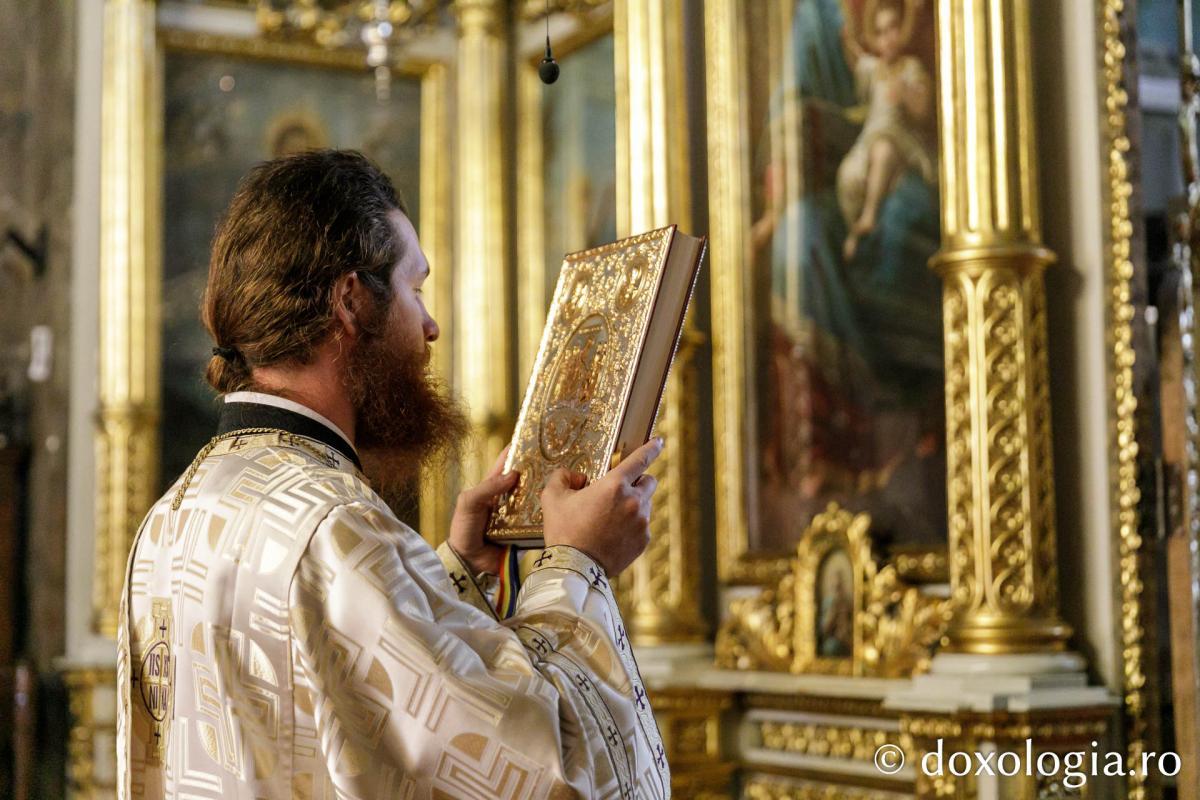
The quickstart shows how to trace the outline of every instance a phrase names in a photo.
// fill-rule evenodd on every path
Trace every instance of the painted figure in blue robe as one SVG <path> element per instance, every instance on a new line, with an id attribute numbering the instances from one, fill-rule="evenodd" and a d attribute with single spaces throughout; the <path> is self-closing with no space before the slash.
<path id="1" fill-rule="evenodd" d="M 873 527 L 910 543 L 945 540 L 943 381 L 940 282 L 927 266 L 938 245 L 939 222 L 932 67 L 932 17 L 922 0 L 796 0 L 791 17 L 786 79 L 771 91 L 757 160 L 764 210 L 751 231 L 759 270 L 770 278 L 770 326 L 765 367 L 767 401 L 761 427 L 763 530 L 778 530 L 782 547 L 831 499 L 873 513 Z"/>

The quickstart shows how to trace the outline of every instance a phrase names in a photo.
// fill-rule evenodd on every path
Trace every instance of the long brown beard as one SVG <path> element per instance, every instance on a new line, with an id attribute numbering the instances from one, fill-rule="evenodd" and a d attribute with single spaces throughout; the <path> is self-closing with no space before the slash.
<path id="1" fill-rule="evenodd" d="M 374 487 L 386 498 L 409 488 L 424 463 L 455 460 L 469 429 L 469 421 L 459 402 L 452 397 L 444 383 L 429 370 L 429 347 L 415 354 L 393 333 L 399 326 L 387 323 L 379 333 L 366 334 L 350 354 L 346 374 L 347 388 L 355 408 L 355 444 L 364 464 L 364 471 Z"/>

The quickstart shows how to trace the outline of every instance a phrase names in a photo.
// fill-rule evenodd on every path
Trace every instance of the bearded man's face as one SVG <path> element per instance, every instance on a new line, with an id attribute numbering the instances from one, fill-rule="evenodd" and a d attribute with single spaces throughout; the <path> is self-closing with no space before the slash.
<path id="1" fill-rule="evenodd" d="M 406 216 L 398 210 L 389 215 L 402 244 L 402 257 L 392 272 L 392 301 L 365 325 L 349 353 L 344 374 L 347 389 L 355 410 L 355 442 L 373 482 L 378 486 L 395 486 L 411 478 L 420 465 L 435 455 L 453 455 L 470 428 L 465 413 L 441 380 L 430 371 L 430 344 L 438 338 L 440 330 L 423 305 L 421 287 L 430 270 L 418 244 L 415 231 Z"/>

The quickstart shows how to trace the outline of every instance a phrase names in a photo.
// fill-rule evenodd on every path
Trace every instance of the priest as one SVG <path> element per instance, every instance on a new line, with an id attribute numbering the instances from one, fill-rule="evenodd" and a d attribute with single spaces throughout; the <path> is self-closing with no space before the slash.
<path id="1" fill-rule="evenodd" d="M 506 551 L 482 538 L 489 511 L 519 477 L 496 466 L 480 484 L 460 494 L 446 544 L 435 550 L 394 515 L 380 495 L 413 476 L 424 459 L 455 444 L 467 429 L 464 414 L 428 371 L 430 347 L 440 334 L 420 295 L 430 270 L 403 205 L 386 175 L 357 152 L 312 151 L 258 165 L 243 179 L 215 236 L 201 314 L 215 344 L 206 377 L 223 399 L 218 432 L 148 514 L 135 537 L 121 601 L 119 644 L 118 796 L 122 798 L 513 798 L 666 798 L 671 791 L 663 747 L 609 581 L 645 549 L 654 478 L 645 472 L 664 445 L 653 439 L 596 482 L 563 470 L 553 474 L 542 494 L 546 548 L 518 590 Z"/>

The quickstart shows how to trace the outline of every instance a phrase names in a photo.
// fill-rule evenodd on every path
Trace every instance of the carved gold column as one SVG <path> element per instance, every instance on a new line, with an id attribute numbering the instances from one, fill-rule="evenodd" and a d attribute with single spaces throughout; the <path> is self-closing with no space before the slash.
<path id="1" fill-rule="evenodd" d="M 688 164 L 687 115 L 684 76 L 683 8 L 680 0 L 653 2 L 617 0 L 614 4 L 614 36 L 617 106 L 617 181 L 618 233 L 623 236 L 674 223 L 690 234 L 692 226 Z M 631 637 L 638 644 L 692 643 L 705 641 L 707 627 L 698 608 L 698 433 L 697 429 L 695 352 L 703 339 L 689 319 L 671 372 L 656 429 L 667 441 L 667 448 L 652 471 L 661 483 L 656 495 L 649 548 L 622 579 Z"/>
<path id="2" fill-rule="evenodd" d="M 942 247 L 931 263 L 943 279 L 951 584 L 957 612 L 949 633 L 951 651 L 986 654 L 1061 650 L 1070 632 L 1058 612 L 1053 485 L 1043 272 L 1055 256 L 1042 245 L 1038 201 L 1028 0 L 940 0 L 937 6 Z"/>
<path id="3" fill-rule="evenodd" d="M 507 227 L 506 180 L 506 92 L 508 69 L 507 4 L 501 0 L 457 0 L 455 6 L 458 22 L 457 69 L 457 184 L 456 257 L 457 261 L 455 349 L 460 388 L 471 409 L 475 443 L 464 456 L 464 481 L 470 484 L 481 478 L 494 458 L 510 439 L 515 418 L 512 368 L 514 329 L 509 323 L 511 268 Z"/>
<path id="4" fill-rule="evenodd" d="M 161 292 L 160 237 L 160 122 L 155 43 L 155 4 L 149 0 L 106 0 L 104 7 L 101 132 L 99 402 L 95 443 L 97 505 L 93 596 L 94 626 L 102 634 L 115 636 L 118 604 L 128 551 L 138 523 L 154 499 L 157 479 L 159 386 L 159 296 Z"/>

